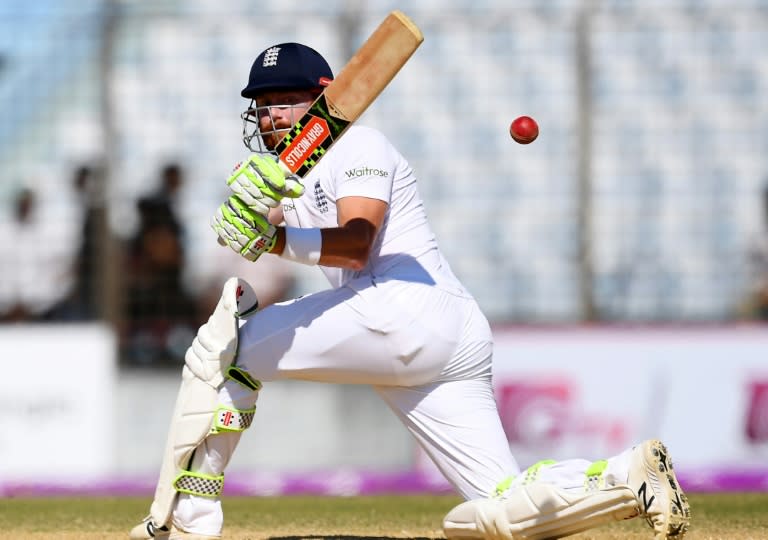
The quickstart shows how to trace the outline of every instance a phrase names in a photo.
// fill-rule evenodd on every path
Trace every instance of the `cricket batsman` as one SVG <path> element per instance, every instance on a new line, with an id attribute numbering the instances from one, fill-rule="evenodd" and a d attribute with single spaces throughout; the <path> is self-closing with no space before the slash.
<path id="1" fill-rule="evenodd" d="M 220 500 L 226 468 L 242 434 L 251 425 L 259 392 L 271 381 L 288 379 L 367 385 L 380 396 L 465 501 L 446 515 L 443 526 L 447 538 L 507 539 L 522 538 L 559 538 L 616 520 L 641 517 L 648 521 L 656 539 L 681 538 L 687 530 L 691 510 L 675 476 L 667 448 L 658 440 L 644 441 L 606 460 L 543 461 L 522 472 L 512 455 L 496 409 L 492 384 L 493 339 L 486 317 L 446 261 L 431 230 L 413 170 L 401 153 L 378 130 L 353 124 L 303 180 L 287 173 L 272 151 L 335 76 L 320 53 L 300 43 L 277 43 L 258 54 L 241 95 L 250 103 L 242 115 L 244 143 L 251 152 L 227 180 L 233 194 L 216 211 L 212 224 L 219 241 L 257 264 L 260 257 L 280 257 L 305 265 L 318 265 L 328 279 L 329 289 L 257 310 L 258 302 L 249 284 L 234 276 L 225 283 L 219 303 L 188 349 L 154 499 L 148 516 L 130 532 L 130 539 L 222 539 L 224 517 Z M 470 227 L 471 201 L 456 201 L 456 216 Z"/>

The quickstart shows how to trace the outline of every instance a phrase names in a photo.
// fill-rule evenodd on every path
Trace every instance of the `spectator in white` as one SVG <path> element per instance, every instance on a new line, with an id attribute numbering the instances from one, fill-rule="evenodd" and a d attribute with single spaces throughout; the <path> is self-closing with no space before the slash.
<path id="1" fill-rule="evenodd" d="M 55 219 L 43 219 L 37 195 L 31 188 L 20 188 L 12 199 L 12 206 L 9 218 L 0 222 L 0 310 L 0 321 L 7 322 L 43 321 L 49 318 L 49 313 L 70 292 L 72 285 L 71 263 L 73 242 L 68 242 L 66 237 L 69 229 Z M 40 239 L 46 239 L 43 245 Z"/>

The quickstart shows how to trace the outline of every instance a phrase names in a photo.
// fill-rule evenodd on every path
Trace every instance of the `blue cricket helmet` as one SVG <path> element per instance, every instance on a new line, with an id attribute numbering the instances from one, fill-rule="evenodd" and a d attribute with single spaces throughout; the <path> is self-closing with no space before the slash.
<path id="1" fill-rule="evenodd" d="M 241 92 L 242 97 L 254 99 L 258 93 L 266 91 L 321 88 L 327 86 L 333 79 L 333 73 L 325 59 L 316 51 L 308 46 L 297 43 L 288 42 L 269 47 L 258 56 L 254 62 L 250 72 L 248 84 Z"/>

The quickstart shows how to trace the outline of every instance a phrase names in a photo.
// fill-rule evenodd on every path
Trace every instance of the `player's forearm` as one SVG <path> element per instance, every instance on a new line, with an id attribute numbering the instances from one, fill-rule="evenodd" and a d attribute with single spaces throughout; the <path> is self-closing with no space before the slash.
<path id="1" fill-rule="evenodd" d="M 366 235 L 362 235 L 357 232 L 352 232 L 346 227 L 322 229 L 322 245 L 321 256 L 319 264 L 326 266 L 337 267 L 355 270 L 359 270 L 365 267 L 367 263 L 372 241 Z"/>
<path id="2" fill-rule="evenodd" d="M 320 256 L 317 264 L 329 267 L 337 267 L 355 270 L 359 270 L 366 266 L 370 249 L 369 245 L 356 242 L 350 242 L 342 228 L 331 228 L 327 229 L 319 229 L 321 241 L 320 246 Z M 299 260 L 291 256 L 286 257 L 286 227 L 278 227 L 275 244 L 270 253 L 290 259 L 297 260 L 306 264 L 307 260 Z"/>
<path id="3" fill-rule="evenodd" d="M 365 219 L 356 219 L 350 221 L 342 227 L 327 228 L 319 229 L 320 234 L 319 259 L 317 263 L 324 266 L 345 268 L 355 270 L 360 270 L 366 266 L 376 232 L 376 227 Z M 270 253 L 282 256 L 286 256 L 286 242 L 287 236 L 285 227 L 277 227 L 276 242 Z M 305 234 L 311 229 L 291 230 L 301 234 Z"/>

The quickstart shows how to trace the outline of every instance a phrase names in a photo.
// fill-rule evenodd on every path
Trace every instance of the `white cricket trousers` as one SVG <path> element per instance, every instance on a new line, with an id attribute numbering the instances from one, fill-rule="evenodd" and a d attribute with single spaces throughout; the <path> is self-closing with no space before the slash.
<path id="1" fill-rule="evenodd" d="M 342 288 L 324 291 L 267 307 L 241 324 L 237 364 L 261 382 L 285 379 L 371 385 L 400 419 L 458 493 L 466 499 L 487 497 L 503 479 L 519 473 L 498 415 L 491 382 L 492 339 L 489 325 L 473 298 L 430 285 L 392 280 L 375 283 L 365 276 Z M 181 494 L 174 513 L 174 523 L 185 530 L 201 534 L 220 535 L 223 519 L 219 501 Z M 209 437 L 196 452 L 193 468 L 209 474 L 220 474 L 229 460 L 241 434 L 222 434 Z M 256 395 L 230 380 L 220 390 L 221 403 L 249 409 L 256 402 Z"/>

